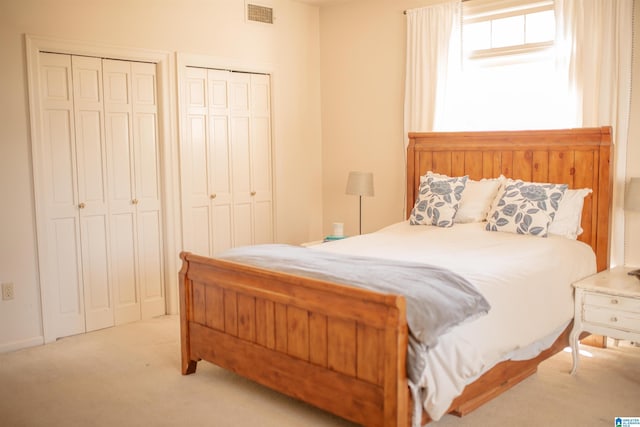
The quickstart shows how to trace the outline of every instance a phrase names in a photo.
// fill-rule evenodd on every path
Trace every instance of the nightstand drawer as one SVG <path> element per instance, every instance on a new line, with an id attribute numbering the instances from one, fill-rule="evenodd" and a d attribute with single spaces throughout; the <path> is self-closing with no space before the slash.
<path id="1" fill-rule="evenodd" d="M 584 305 L 596 306 L 616 310 L 640 312 L 640 300 L 622 296 L 606 295 L 595 293 L 585 293 Z"/>
<path id="2" fill-rule="evenodd" d="M 625 312 L 600 308 L 591 306 L 584 306 L 583 316 L 584 322 L 601 325 L 617 329 L 622 329 L 636 332 L 640 332 L 640 313 Z"/>

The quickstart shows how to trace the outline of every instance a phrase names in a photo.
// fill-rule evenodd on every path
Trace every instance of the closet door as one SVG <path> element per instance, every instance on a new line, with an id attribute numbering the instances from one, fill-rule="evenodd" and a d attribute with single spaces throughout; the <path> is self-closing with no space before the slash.
<path id="1" fill-rule="evenodd" d="M 112 262 L 115 308 L 115 323 L 118 324 L 138 319 L 140 310 L 136 276 L 136 247 L 135 236 L 136 224 L 134 198 L 135 187 L 132 119 L 130 63 L 122 61 L 104 60 L 105 120 L 109 177 L 109 196 L 111 231 Z"/>
<path id="2" fill-rule="evenodd" d="M 232 163 L 233 181 L 234 242 L 236 246 L 273 242 L 271 147 L 270 85 L 269 75 L 241 73 L 230 73 L 229 77 Z"/>
<path id="3" fill-rule="evenodd" d="M 39 227 L 38 242 L 46 340 L 111 326 L 115 324 L 165 314 L 162 224 L 161 212 L 155 65 L 62 54 L 40 53 L 38 86 L 39 118 L 37 153 L 37 215 Z"/>
<path id="4" fill-rule="evenodd" d="M 261 74 L 251 74 L 251 93 L 251 108 L 250 147 L 252 202 L 253 244 L 260 244 L 273 242 L 273 205 L 272 170 L 271 117 L 270 76 Z"/>
<path id="5" fill-rule="evenodd" d="M 185 249 L 199 254 L 212 256 L 231 247 L 272 242 L 273 238 L 270 102 L 269 76 L 210 69 L 187 67 L 184 88 L 184 107 L 186 111 L 183 117 L 184 135 L 182 146 L 182 171 L 184 227 L 183 232 Z"/>
<path id="6" fill-rule="evenodd" d="M 229 96 L 228 71 L 206 69 L 207 89 L 208 161 L 209 166 L 208 177 L 209 196 L 211 207 L 211 239 L 212 255 L 216 254 L 233 247 L 233 236 L 231 226 L 233 219 L 233 209 L 231 168 L 230 159 L 231 155 L 229 121 Z"/>
<path id="7" fill-rule="evenodd" d="M 204 69 L 187 67 L 185 98 L 186 115 L 184 121 L 185 139 L 188 143 L 183 144 L 181 157 L 182 161 L 181 179 L 183 186 L 183 230 L 184 248 L 199 254 L 208 256 L 213 254 L 212 217 L 212 201 L 216 196 L 210 187 L 209 158 L 210 147 L 208 135 L 207 71 Z"/>
<path id="8" fill-rule="evenodd" d="M 233 233 L 235 246 L 253 245 L 254 228 L 253 223 L 253 199 L 256 193 L 253 187 L 251 153 L 251 102 L 250 98 L 251 92 L 251 75 L 246 73 L 229 73 L 229 91 L 232 163 L 233 195 Z"/>
<path id="9" fill-rule="evenodd" d="M 80 234 L 80 211 L 77 190 L 77 169 L 71 56 L 46 53 L 40 53 L 39 90 L 41 126 L 41 144 L 33 149 L 39 149 L 38 158 L 44 160 L 38 165 L 43 178 L 38 182 L 43 186 L 39 196 L 39 213 L 44 230 L 44 238 L 39 236 L 40 278 L 44 298 L 42 303 L 47 307 L 42 311 L 48 316 L 44 320 L 53 338 L 85 332 L 84 299 Z"/>
<path id="10" fill-rule="evenodd" d="M 109 253 L 109 230 L 106 173 L 106 156 L 104 132 L 104 120 L 101 59 L 96 58 L 72 56 L 77 169 L 77 183 L 79 204 L 82 270 L 86 327 L 87 331 L 113 326 L 113 305 L 110 282 Z"/>
<path id="11" fill-rule="evenodd" d="M 233 246 L 232 219 L 232 196 L 228 88 L 228 71 L 188 67 L 186 78 L 186 117 L 185 124 L 186 142 L 183 146 L 183 194 L 185 205 L 184 209 L 186 219 L 184 232 L 185 248 L 199 254 L 212 256 Z"/>
<path id="12" fill-rule="evenodd" d="M 163 267 L 162 252 L 158 142 L 157 135 L 157 108 L 155 88 L 155 65 L 114 60 L 103 60 L 105 98 L 106 129 L 110 186 L 109 196 L 111 231 L 112 261 L 115 307 L 115 323 L 119 324 L 164 314 Z"/>
<path id="13" fill-rule="evenodd" d="M 107 327 L 113 325 L 113 303 L 111 295 L 109 260 L 109 230 L 106 194 L 106 167 L 103 125 L 102 84 L 100 59 L 56 54 L 40 53 L 40 111 L 42 120 L 40 153 L 44 190 L 40 195 L 46 235 L 40 242 L 43 270 L 40 275 L 49 318 L 45 320 L 55 336 L 64 336 Z"/>
<path id="14" fill-rule="evenodd" d="M 138 254 L 137 258 L 139 273 L 138 277 L 141 302 L 141 318 L 145 319 L 165 314 L 164 272 L 162 226 L 160 159 L 158 128 L 158 112 L 156 74 L 156 64 L 138 63 L 131 63 L 133 111 L 135 191 L 134 206 L 136 207 L 137 223 L 136 237 Z"/>

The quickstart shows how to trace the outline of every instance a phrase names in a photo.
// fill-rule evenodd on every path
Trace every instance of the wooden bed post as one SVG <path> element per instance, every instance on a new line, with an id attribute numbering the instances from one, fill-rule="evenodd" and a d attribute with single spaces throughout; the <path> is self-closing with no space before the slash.
<path id="1" fill-rule="evenodd" d="M 385 358 L 384 409 L 384 426 L 405 426 L 411 424 L 411 415 L 409 408 L 408 380 L 406 370 L 406 351 L 408 344 L 408 328 L 406 320 L 406 302 L 404 298 L 393 296 L 389 296 L 394 300 L 394 304 L 397 310 L 390 310 L 388 315 L 395 318 L 387 320 L 387 324 L 396 324 L 395 329 L 387 328 L 385 334 L 385 346 L 389 349 L 396 349 L 396 351 L 389 352 Z"/>
<path id="2" fill-rule="evenodd" d="M 607 187 L 599 189 L 599 194 L 597 212 L 598 220 L 597 225 L 598 233 L 596 239 L 597 271 L 603 271 L 609 267 L 609 259 L 611 240 L 609 235 L 610 231 L 611 215 L 612 203 L 611 203 L 613 188 L 613 167 L 611 167 L 611 160 L 613 156 L 612 131 L 612 127 L 602 127 L 602 135 L 601 140 L 599 169 L 600 185 Z"/>
<path id="3" fill-rule="evenodd" d="M 190 337 L 188 323 L 190 318 L 191 306 L 192 302 L 191 295 L 191 287 L 187 283 L 187 273 L 189 268 L 188 253 L 183 251 L 180 256 L 183 262 L 182 268 L 179 273 L 179 287 L 180 309 L 181 350 L 181 357 L 182 365 L 181 370 L 183 375 L 195 373 L 197 365 L 197 361 L 192 360 L 190 354 Z"/>
<path id="4" fill-rule="evenodd" d="M 417 193 L 419 190 L 419 182 L 416 184 L 416 174 L 415 167 L 416 169 L 415 148 L 415 139 L 411 136 L 407 150 L 407 163 L 406 193 L 406 206 L 405 219 L 409 219 L 416 200 Z"/>

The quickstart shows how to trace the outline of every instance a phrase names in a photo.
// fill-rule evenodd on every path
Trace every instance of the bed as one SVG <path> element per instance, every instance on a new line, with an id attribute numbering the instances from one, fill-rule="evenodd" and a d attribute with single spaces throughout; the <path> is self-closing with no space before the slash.
<path id="1" fill-rule="evenodd" d="M 179 288 L 180 297 L 182 374 L 194 374 L 198 361 L 206 360 L 269 387 L 365 426 L 409 426 L 415 409 L 407 377 L 407 349 L 409 337 L 405 296 L 374 291 L 289 273 L 183 252 Z M 607 269 L 609 248 L 609 221 L 611 190 L 611 127 L 558 130 L 477 132 L 411 133 L 407 154 L 407 219 L 411 213 L 421 185 L 421 176 L 430 171 L 452 177 L 467 176 L 473 180 L 503 176 L 524 181 L 567 184 L 570 189 L 591 188 L 593 192 L 585 197 L 580 223 L 582 231 L 578 238 L 593 256 L 593 271 Z M 537 341 L 538 351 L 526 358 L 518 357 L 493 364 L 472 379 L 442 412 L 464 415 L 533 374 L 539 363 L 567 346 L 571 322 L 557 331 L 548 330 L 549 336 Z M 358 242 L 356 238 L 330 244 L 339 252 Z M 407 233 L 410 227 L 404 221 L 384 232 Z M 479 233 L 477 223 L 451 226 L 458 231 L 470 226 L 470 233 Z M 432 418 L 424 411 L 420 421 L 424 424 Z"/>

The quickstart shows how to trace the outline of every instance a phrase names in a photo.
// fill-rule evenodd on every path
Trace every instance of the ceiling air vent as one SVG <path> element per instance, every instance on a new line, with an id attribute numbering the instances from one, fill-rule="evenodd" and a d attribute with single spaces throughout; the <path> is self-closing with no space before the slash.
<path id="1" fill-rule="evenodd" d="M 269 24 L 273 24 L 273 8 L 268 7 L 254 4 L 247 3 L 247 19 L 250 21 L 265 23 Z"/>

